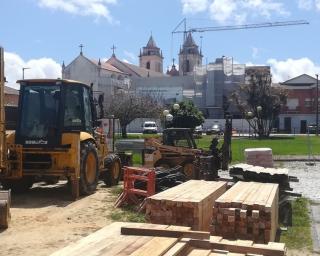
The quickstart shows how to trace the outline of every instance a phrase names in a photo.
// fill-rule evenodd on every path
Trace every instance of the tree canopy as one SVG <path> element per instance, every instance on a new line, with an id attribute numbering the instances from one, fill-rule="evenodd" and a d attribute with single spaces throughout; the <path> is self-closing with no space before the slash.
<path id="1" fill-rule="evenodd" d="M 127 127 L 130 122 L 137 118 L 158 118 L 163 107 L 161 102 L 153 97 L 146 95 L 139 95 L 132 93 L 122 93 L 115 95 L 111 98 L 108 101 L 106 112 L 109 115 L 114 115 L 115 118 L 119 119 L 120 124 L 121 128 L 122 137 L 127 139 Z"/>
<path id="2" fill-rule="evenodd" d="M 248 83 L 241 85 L 239 91 L 235 91 L 232 95 L 232 99 L 240 111 L 246 119 L 251 127 L 253 128 L 254 132 L 258 134 L 259 138 L 265 137 L 269 137 L 272 128 L 276 119 L 279 115 L 281 110 L 281 106 L 286 103 L 287 95 L 286 91 L 279 87 L 272 86 L 272 80 L 270 74 L 256 72 L 250 75 Z"/>
<path id="3" fill-rule="evenodd" d="M 193 129 L 197 126 L 201 125 L 204 121 L 204 117 L 201 111 L 195 106 L 193 102 L 188 100 L 189 101 L 183 101 L 179 103 L 179 110 L 175 110 L 172 105 L 169 113 L 173 115 L 173 119 L 170 125 L 168 126 L 179 128 L 189 128 Z"/>

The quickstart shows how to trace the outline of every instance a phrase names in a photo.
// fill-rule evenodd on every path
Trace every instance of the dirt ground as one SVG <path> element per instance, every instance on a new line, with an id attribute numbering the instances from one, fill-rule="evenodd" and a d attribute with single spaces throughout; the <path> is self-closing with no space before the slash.
<path id="1" fill-rule="evenodd" d="M 113 208 L 114 196 L 110 193 L 110 188 L 106 188 L 101 182 L 96 193 L 74 202 L 69 200 L 69 192 L 66 185 L 60 184 L 53 186 L 42 186 L 38 184 L 31 189 L 28 193 L 21 195 L 13 195 L 11 211 L 12 218 L 9 229 L 0 232 L 0 255 L 31 255 L 35 256 L 48 255 L 74 241 L 76 241 L 85 236 L 110 223 L 111 221 L 108 217 Z"/>
<path id="2" fill-rule="evenodd" d="M 5 230 L 0 230 L 0 256 L 4 255 L 8 256 L 31 255 L 36 256 L 49 255 L 61 248 L 86 236 L 112 222 L 109 216 L 113 209 L 113 205 L 116 197 L 111 193 L 111 189 L 106 187 L 102 182 L 100 182 L 97 191 L 92 195 L 84 197 L 77 201 L 70 201 L 70 194 L 66 185 L 60 182 L 58 185 L 46 186 L 37 183 L 28 193 L 21 195 L 13 195 L 11 211 L 12 218 L 9 229 Z M 288 256 L 308 255 L 312 255 L 312 253 L 305 251 L 288 250 Z"/>

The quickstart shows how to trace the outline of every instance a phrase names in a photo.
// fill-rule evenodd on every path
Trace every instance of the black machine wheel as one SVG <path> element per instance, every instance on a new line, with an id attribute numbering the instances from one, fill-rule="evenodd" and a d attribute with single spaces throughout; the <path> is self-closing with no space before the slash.
<path id="1" fill-rule="evenodd" d="M 170 169 L 171 167 L 171 166 L 170 162 L 163 159 L 161 159 L 157 161 L 154 165 L 154 167 L 161 167 L 165 169 Z"/>
<path id="2" fill-rule="evenodd" d="M 188 179 L 196 179 L 196 168 L 193 162 L 191 161 L 187 161 L 182 164 L 183 169 L 182 169 L 184 174 L 185 174 Z"/>
<path id="3" fill-rule="evenodd" d="M 80 167 L 80 179 L 79 184 L 80 194 L 83 195 L 88 195 L 93 193 L 96 189 L 98 183 L 99 175 L 98 156 L 96 147 L 93 142 L 88 141 L 81 144 Z"/>
<path id="4" fill-rule="evenodd" d="M 32 186 L 34 182 L 34 177 L 32 176 L 25 176 L 20 179 L 6 180 L 2 180 L 1 182 L 3 189 L 7 190 L 10 189 L 14 192 L 18 193 L 22 193 L 28 191 Z"/>
<path id="5" fill-rule="evenodd" d="M 121 161 L 119 156 L 115 154 L 109 154 L 105 160 L 105 168 L 108 170 L 104 173 L 103 178 L 104 182 L 108 187 L 117 185 L 119 182 L 121 174 Z"/>

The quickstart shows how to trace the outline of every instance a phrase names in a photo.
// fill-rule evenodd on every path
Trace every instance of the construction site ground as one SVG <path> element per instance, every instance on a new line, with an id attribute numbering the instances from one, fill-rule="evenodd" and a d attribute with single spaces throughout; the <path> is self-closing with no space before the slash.
<path id="1" fill-rule="evenodd" d="M 46 186 L 42 184 L 37 184 L 27 193 L 13 196 L 11 212 L 12 216 L 12 220 L 9 229 L 0 232 L 0 255 L 47 255 L 59 249 L 64 247 L 70 243 L 78 240 L 87 235 L 112 222 L 111 214 L 114 210 L 113 205 L 116 198 L 114 189 L 108 188 L 101 182 L 100 182 L 96 193 L 74 202 L 69 200 L 68 196 L 70 194 L 66 185 L 60 183 L 56 185 Z M 307 198 L 309 195 L 314 202 L 317 198 L 313 196 L 320 193 L 320 187 L 315 184 L 313 176 L 313 182 L 308 180 L 309 175 L 320 175 L 317 171 L 317 166 L 308 166 L 306 169 L 304 163 L 293 163 L 288 165 L 294 169 L 292 175 L 300 177 L 300 183 L 295 184 L 294 189 L 298 192 L 306 193 Z M 312 253 L 305 250 L 289 250 L 288 255 L 312 255 Z M 317 236 L 318 223 L 313 223 L 314 235 Z M 312 206 L 314 212 L 320 209 L 320 205 L 316 204 Z M 316 222 L 318 222 L 318 214 L 315 213 Z M 310 194 L 310 188 L 314 191 Z M 317 247 L 317 242 L 315 242 L 315 247 Z"/>

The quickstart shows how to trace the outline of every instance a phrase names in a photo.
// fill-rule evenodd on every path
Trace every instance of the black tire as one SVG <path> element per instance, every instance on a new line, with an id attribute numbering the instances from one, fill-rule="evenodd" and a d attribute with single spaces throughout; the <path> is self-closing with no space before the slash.
<path id="1" fill-rule="evenodd" d="M 98 155 L 96 147 L 94 143 L 90 141 L 88 141 L 81 144 L 80 167 L 80 179 L 79 184 L 80 194 L 83 195 L 88 195 L 93 193 L 96 189 L 98 183 L 99 175 Z"/>
<path id="2" fill-rule="evenodd" d="M 32 186 L 34 182 L 34 177 L 32 176 L 27 176 L 25 177 L 20 178 L 22 179 L 10 180 L 2 180 L 1 182 L 3 189 L 7 190 L 11 189 L 12 191 L 16 193 L 20 193 L 27 192 Z"/>
<path id="3" fill-rule="evenodd" d="M 183 173 L 187 178 L 188 179 L 196 179 L 197 177 L 196 172 L 196 168 L 193 162 L 191 161 L 187 161 L 182 164 L 182 169 Z"/>
<path id="4" fill-rule="evenodd" d="M 105 162 L 104 164 L 106 169 L 107 169 L 103 176 L 103 180 L 107 187 L 118 185 L 122 172 L 121 167 L 121 161 L 119 156 L 115 154 L 109 154 L 105 160 Z"/>

